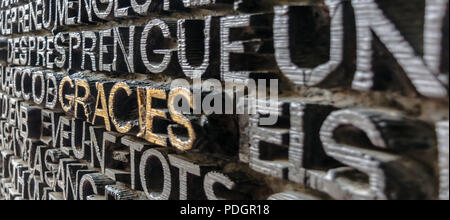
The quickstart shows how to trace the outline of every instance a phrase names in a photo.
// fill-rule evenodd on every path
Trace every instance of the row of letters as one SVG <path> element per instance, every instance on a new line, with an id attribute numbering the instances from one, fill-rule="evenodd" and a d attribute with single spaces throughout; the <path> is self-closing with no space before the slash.
<path id="1" fill-rule="evenodd" d="M 257 96 L 257 112 L 243 114 L 195 113 L 209 91 L 196 98 L 194 87 L 172 87 L 167 84 L 177 78 L 198 80 L 213 79 L 220 84 L 230 82 L 244 86 L 232 89 L 250 90 L 251 79 L 286 79 L 296 86 L 342 87 L 360 90 L 397 90 L 436 99 L 429 102 L 448 102 L 448 0 L 424 0 L 423 6 L 411 7 L 402 12 L 400 5 L 412 3 L 401 1 L 351 0 L 323 0 L 324 4 L 304 5 L 291 1 L 261 10 L 256 5 L 244 13 L 239 7 L 245 1 L 223 0 L 0 0 L 0 34 L 7 37 L 0 37 L 0 199 L 80 199 L 84 200 L 195 199 L 448 199 L 449 125 L 448 118 L 436 116 L 433 122 L 414 119 L 392 109 L 337 106 L 327 97 L 307 99 L 292 97 L 268 101 Z M 267 125 L 261 122 L 268 115 L 277 118 L 275 125 Z M 220 11 L 234 7 L 238 15 L 221 15 Z M 188 105 L 189 112 L 179 111 L 179 103 Z M 222 96 L 208 104 L 235 98 Z M 198 15 L 196 7 L 201 7 L 206 16 Z M 177 12 L 177 18 L 167 17 L 173 12 Z M 210 12 L 212 5 L 218 13 Z M 401 19 L 395 13 L 402 13 Z"/>
<path id="2" fill-rule="evenodd" d="M 148 16 L 163 11 L 181 10 L 194 7 L 205 6 L 211 6 L 216 4 L 225 3 L 230 4 L 234 0 L 208 0 L 204 1 L 192 0 L 162 0 L 147 0 L 143 1 L 135 0 L 26 0 L 16 4 L 16 6 L 6 7 L 9 5 L 3 4 L 4 8 L 0 10 L 0 35 L 20 34 L 43 30 L 53 30 L 59 27 L 92 24 L 110 20 L 141 16 Z"/>
<path id="3" fill-rule="evenodd" d="M 240 185 L 232 177 L 241 175 L 219 173 L 223 168 L 218 159 L 213 162 L 206 155 L 194 162 L 182 158 L 190 154 L 180 152 L 195 148 L 197 131 L 192 131 L 192 145 L 178 145 L 170 138 L 171 144 L 167 146 L 167 138 L 156 134 L 160 127 L 144 126 L 146 142 L 135 138 L 140 132 L 130 134 L 131 125 L 140 127 L 129 119 L 109 126 L 116 128 L 116 132 L 109 130 L 107 123 L 97 124 L 94 117 L 103 117 L 103 122 L 116 120 L 114 111 L 108 111 L 107 93 L 103 94 L 106 87 L 97 82 L 95 87 L 90 87 L 90 78 L 63 77 L 50 71 L 32 69 L 29 76 L 26 68 L 9 67 L 13 78 L 21 79 L 2 86 L 2 118 L 1 129 L 3 178 L 12 177 L 11 182 L 3 184 L 4 188 L 9 188 L 13 195 L 28 193 L 24 198 L 81 199 L 100 199 L 106 197 L 132 199 L 144 197 L 148 199 L 201 198 L 216 198 L 213 185 L 218 182 L 231 191 L 221 192 L 222 198 L 236 198 L 235 190 L 241 198 L 250 198 L 248 188 Z M 256 172 L 297 183 L 339 199 L 433 199 L 437 196 L 438 180 L 441 180 L 440 198 L 448 198 L 448 120 L 434 126 L 405 117 L 398 113 L 384 110 L 351 108 L 339 109 L 323 103 L 280 100 L 278 107 L 259 108 L 257 113 L 248 117 L 247 135 L 241 135 L 239 155 L 241 161 Z M 439 152 L 441 175 L 429 173 L 434 165 L 424 158 L 410 158 L 410 154 L 427 155 Z M 159 118 L 164 118 L 157 109 L 163 107 L 159 104 L 143 107 L 145 118 L 155 121 Z M 259 120 L 270 112 L 280 118 L 275 126 L 259 126 Z M 132 87 L 130 82 L 115 82 L 109 88 L 118 86 L 123 91 L 121 101 L 137 90 L 127 93 Z M 297 193 L 288 192 L 272 195 L 272 199 L 311 198 Z M 196 187 L 187 185 L 189 178 L 193 178 L 206 188 L 202 195 L 197 195 Z M 158 99 L 168 92 L 147 89 L 145 95 Z M 17 82 L 30 83 L 31 92 L 16 87 Z M 87 107 L 87 100 L 92 100 L 95 107 Z M 85 98 L 90 94 L 98 94 L 96 98 Z M 86 115 L 88 109 L 92 110 L 94 116 Z M 176 102 L 168 102 L 168 110 Z M 42 93 L 36 87 L 40 87 L 46 91 Z M 169 133 L 182 143 L 182 139 Z M 72 87 L 72 93 L 64 90 Z M 65 116 L 65 112 L 77 118 Z M 148 166 L 161 168 L 151 170 Z M 59 100 L 53 107 L 53 100 Z M 48 96 L 49 91 L 57 92 Z M 355 184 L 363 187 L 352 188 Z M 56 77 L 56 83 L 50 82 Z M 181 170 L 174 171 L 173 166 Z"/>
<path id="4" fill-rule="evenodd" d="M 423 42 L 410 42 L 406 39 L 417 38 L 419 34 L 405 33 L 405 36 L 397 30 L 395 22 L 388 19 L 383 10 L 375 1 L 355 1 L 327 0 L 325 6 L 275 6 L 273 14 L 250 14 L 234 16 L 210 17 L 203 19 L 150 19 L 145 26 L 117 27 L 111 29 L 79 32 L 58 32 L 53 36 L 8 38 L 8 63 L 16 65 L 44 66 L 50 68 L 68 69 L 70 71 L 88 70 L 106 72 L 166 74 L 177 76 L 184 75 L 191 78 L 199 76 L 244 81 L 251 78 L 278 78 L 277 72 L 281 72 L 296 85 L 313 86 L 325 84 L 331 80 L 353 77 L 350 87 L 359 90 L 366 90 L 388 87 L 385 85 L 377 85 L 385 78 L 408 78 L 406 88 L 412 87 L 419 95 L 435 98 L 448 98 L 448 69 L 445 65 L 446 50 L 440 50 L 448 40 L 448 32 L 442 31 L 449 21 L 444 18 L 448 12 L 448 0 L 426 0 L 425 17 L 421 18 L 426 26 L 414 28 L 423 29 Z M 378 64 L 373 55 L 373 41 L 380 41 L 399 66 L 390 76 L 383 76 L 387 72 L 379 71 Z M 327 23 L 313 28 L 326 31 L 303 30 L 298 27 L 305 20 L 314 19 L 315 11 L 326 8 L 329 14 L 318 14 L 323 17 L 329 16 Z M 318 57 L 314 54 L 302 54 L 293 50 L 303 51 L 312 46 L 301 42 L 319 41 L 324 45 L 316 45 L 317 50 L 327 45 L 323 56 Z M 355 33 L 350 30 L 347 16 L 354 13 Z M 320 62 L 304 63 L 305 56 L 311 56 Z M 356 71 L 348 66 L 356 60 Z M 356 42 L 356 52 L 350 42 Z M 109 13 L 98 13 L 105 16 Z M 347 75 L 353 71 L 353 76 Z"/>
<path id="5" fill-rule="evenodd" d="M 182 150 L 188 150 L 192 148 L 195 138 L 195 129 L 191 120 L 179 112 L 174 107 L 181 97 L 189 103 L 192 103 L 192 94 L 190 90 L 181 88 L 171 90 L 167 87 L 142 83 L 105 81 L 95 77 L 84 77 L 80 73 L 69 76 L 59 73 L 37 69 L 17 67 L 2 68 L 2 89 L 8 94 L 15 98 L 30 101 L 37 105 L 54 110 L 60 110 L 74 116 L 74 117 L 98 126 L 103 126 L 109 131 L 115 131 L 126 134 L 130 133 L 145 139 L 150 142 L 162 146 L 172 146 Z M 20 106 L 16 101 L 5 99 L 3 103 L 5 115 L 9 115 L 8 111 L 12 112 Z M 185 130 L 186 136 L 183 131 L 180 137 L 178 130 Z"/>

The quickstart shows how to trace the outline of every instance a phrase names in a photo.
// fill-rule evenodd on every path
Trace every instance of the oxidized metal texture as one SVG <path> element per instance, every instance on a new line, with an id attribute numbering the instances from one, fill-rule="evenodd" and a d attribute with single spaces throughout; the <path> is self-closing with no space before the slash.
<path id="1" fill-rule="evenodd" d="M 378 1 L 374 0 L 264 0 L 0 0 L 0 199 L 13 200 L 267 200 L 378 199 L 449 199 L 448 88 L 448 30 L 449 0 Z M 274 118 L 274 124 L 264 124 Z"/>

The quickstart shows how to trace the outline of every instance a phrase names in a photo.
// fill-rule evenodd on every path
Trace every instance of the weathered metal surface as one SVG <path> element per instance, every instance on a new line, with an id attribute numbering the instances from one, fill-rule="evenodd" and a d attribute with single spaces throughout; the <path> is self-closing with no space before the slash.
<path id="1" fill-rule="evenodd" d="M 449 0 L 413 0 L 409 1 L 343 0 L 163 0 L 0 0 L 0 199 L 17 200 L 97 200 L 225 199 L 294 200 L 339 199 L 448 199 L 448 54 Z"/>

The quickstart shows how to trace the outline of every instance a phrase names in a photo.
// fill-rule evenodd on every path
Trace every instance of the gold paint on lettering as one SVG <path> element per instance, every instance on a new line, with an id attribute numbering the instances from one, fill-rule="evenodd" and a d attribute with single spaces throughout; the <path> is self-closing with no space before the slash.
<path id="1" fill-rule="evenodd" d="M 109 98 L 109 114 L 111 118 L 111 120 L 115 127 L 118 132 L 122 133 L 126 133 L 130 131 L 133 127 L 133 125 L 129 122 L 128 122 L 124 125 L 120 125 L 115 115 L 114 109 L 115 107 L 114 102 L 115 104 L 115 97 L 118 91 L 123 90 L 125 91 L 128 96 L 131 96 L 133 92 L 132 91 L 128 85 L 129 84 L 122 82 L 120 82 L 115 84 L 111 90 Z"/>
<path id="2" fill-rule="evenodd" d="M 178 125 L 169 125 L 168 130 L 169 138 L 172 145 L 173 146 L 180 150 L 185 151 L 192 149 L 196 136 L 195 132 L 192 125 L 191 121 L 180 112 L 176 111 L 175 106 L 175 98 L 178 96 L 182 96 L 187 99 L 191 108 L 194 108 L 192 93 L 188 89 L 182 88 L 172 89 L 169 95 L 168 102 L 168 106 L 171 117 L 173 121 L 186 128 L 188 132 L 188 136 L 187 140 L 184 140 L 179 137 L 173 132 L 173 128 Z"/>
<path id="3" fill-rule="evenodd" d="M 111 131 L 111 127 L 109 118 L 107 110 L 107 104 L 105 96 L 104 87 L 103 83 L 98 82 L 96 83 L 97 93 L 97 97 L 96 101 L 95 110 L 92 121 L 92 124 L 96 125 L 95 124 L 97 116 L 102 117 L 104 120 L 105 127 L 107 131 Z M 99 108 L 99 104 L 101 104 L 101 108 Z"/>

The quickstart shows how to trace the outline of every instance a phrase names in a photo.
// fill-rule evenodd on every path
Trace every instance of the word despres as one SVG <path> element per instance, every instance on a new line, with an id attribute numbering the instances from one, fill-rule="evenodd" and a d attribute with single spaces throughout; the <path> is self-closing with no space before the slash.
<path id="1" fill-rule="evenodd" d="M 404 1 L 355 1 L 328 0 L 313 6 L 277 5 L 271 11 L 246 9 L 247 0 L 184 1 L 58 0 L 14 1 L 0 1 L 0 32 L 9 37 L 0 41 L 1 74 L 0 165 L 0 196 L 9 199 L 89 199 L 93 200 L 160 199 L 437 199 L 448 199 L 448 115 L 430 122 L 412 118 L 399 111 L 351 106 L 343 107 L 327 99 L 304 99 L 300 97 L 285 97 L 278 100 L 259 100 L 256 112 L 249 115 L 221 115 L 191 114 L 177 111 L 176 105 L 184 101 L 196 112 L 192 88 L 171 88 L 163 81 L 113 79 L 107 76 L 143 74 L 176 78 L 218 79 L 246 85 L 253 79 L 285 79 L 300 87 L 350 88 L 360 90 L 399 91 L 426 99 L 448 100 L 448 30 L 448 0 L 425 0 L 423 6 L 415 3 L 402 20 L 388 13 L 401 10 L 398 5 L 411 4 Z M 199 8 L 204 9 L 226 7 L 227 13 L 234 8 L 237 15 L 217 15 L 194 19 L 183 14 Z M 146 20 L 140 25 L 95 28 L 97 24 L 129 19 Z M 261 125 L 261 119 L 274 114 L 279 120 L 271 126 Z M 168 17 L 173 11 L 190 18 L 175 19 Z M 50 31 L 53 35 L 39 36 Z M 166 18 L 153 18 L 159 14 Z M 79 27 L 85 31 L 73 31 Z"/>

